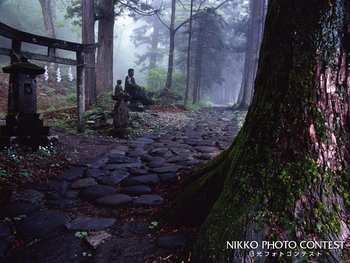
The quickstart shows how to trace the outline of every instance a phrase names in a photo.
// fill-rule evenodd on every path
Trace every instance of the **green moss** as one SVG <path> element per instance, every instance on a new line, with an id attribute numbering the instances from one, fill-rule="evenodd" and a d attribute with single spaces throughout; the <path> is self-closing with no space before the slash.
<path id="1" fill-rule="evenodd" d="M 310 152 L 310 143 L 307 132 L 311 123 L 315 124 L 317 140 L 327 140 L 329 130 L 322 113 L 318 108 L 314 82 L 315 56 L 317 46 L 315 34 L 319 27 L 319 16 L 323 3 L 314 0 L 297 2 L 300 8 L 295 9 L 295 5 L 288 1 L 269 1 L 269 10 L 273 15 L 267 17 L 266 26 L 270 31 L 265 35 L 261 50 L 260 64 L 255 83 L 255 91 L 253 101 L 247 115 L 245 123 L 225 157 L 226 161 L 217 168 L 210 166 L 215 171 L 207 171 L 202 174 L 205 181 L 209 176 L 219 176 L 217 180 L 224 178 L 223 188 L 218 194 L 208 216 L 202 225 L 201 232 L 194 249 L 197 262 L 226 262 L 232 251 L 225 250 L 225 240 L 244 240 L 246 229 L 257 231 L 268 228 L 272 232 L 270 238 L 281 238 L 281 231 L 290 239 L 295 239 L 295 225 L 302 230 L 304 237 L 317 235 L 321 237 L 327 233 L 340 233 L 340 221 L 334 208 L 328 204 L 335 192 L 334 186 L 341 182 L 343 195 L 347 200 L 349 196 L 345 190 L 349 188 L 346 179 L 341 179 L 337 173 L 328 171 L 319 166 Z M 184 191 L 190 195 L 185 194 L 187 203 L 193 197 L 203 196 L 198 193 L 194 193 L 193 189 L 199 192 L 202 186 Z M 310 208 L 298 207 L 298 215 L 296 216 L 296 202 L 304 196 Z M 318 193 L 326 200 L 324 204 L 309 197 L 309 193 L 316 198 Z M 324 194 L 328 195 L 330 198 L 324 198 Z M 280 25 L 284 25 L 282 32 Z M 203 190 L 207 193 L 208 187 Z M 319 193 L 319 188 L 324 192 Z"/>
<path id="2" fill-rule="evenodd" d="M 317 108 L 314 112 L 315 126 L 317 137 L 322 141 L 327 138 L 327 134 L 328 128 L 325 121 L 323 116 L 319 108 Z"/>

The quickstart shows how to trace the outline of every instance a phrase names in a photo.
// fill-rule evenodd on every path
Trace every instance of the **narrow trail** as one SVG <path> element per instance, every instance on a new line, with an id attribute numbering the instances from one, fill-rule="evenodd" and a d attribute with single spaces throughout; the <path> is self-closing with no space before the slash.
<path id="1" fill-rule="evenodd" d="M 161 222 L 152 221 L 152 215 L 171 201 L 166 198 L 186 172 L 208 161 L 230 145 L 238 130 L 237 120 L 233 111 L 225 107 L 203 108 L 183 128 L 175 128 L 163 133 L 154 134 L 125 141 L 109 152 L 81 166 L 73 166 L 54 179 L 40 184 L 33 188 L 13 194 L 5 207 L 0 208 L 0 256 L 0 262 L 36 262 L 99 262 L 128 262 L 132 263 L 143 262 L 151 255 L 169 253 L 185 249 L 189 242 L 188 237 L 180 231 L 167 233 Z M 165 262 L 178 262 L 170 257 Z M 153 256 L 152 262 L 159 262 Z"/>

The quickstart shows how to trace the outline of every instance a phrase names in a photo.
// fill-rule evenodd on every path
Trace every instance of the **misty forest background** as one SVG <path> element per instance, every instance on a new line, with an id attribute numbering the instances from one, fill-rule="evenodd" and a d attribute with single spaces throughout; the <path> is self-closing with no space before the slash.
<path id="1" fill-rule="evenodd" d="M 235 108 L 248 109 L 243 126 L 234 118 L 237 135 L 216 157 L 212 147 L 220 143 L 210 141 L 208 162 L 194 171 L 189 171 L 187 181 L 177 189 L 181 194 L 171 196 L 171 204 L 163 213 L 164 218 L 178 224 L 189 224 L 197 229 L 189 258 L 191 262 L 239 262 L 244 257 L 246 262 L 252 261 L 245 251 L 229 251 L 222 246 L 228 240 L 305 240 L 350 241 L 349 219 L 350 195 L 349 167 L 350 157 L 349 145 L 350 49 L 350 4 L 346 0 L 270 1 L 265 21 L 266 1 L 220 0 L 184 1 L 180 0 L 143 2 L 135 0 L 125 1 L 102 0 L 68 1 L 26 1 L 0 0 L 0 21 L 18 29 L 36 34 L 88 44 L 98 43 L 97 55 L 88 57 L 86 62 L 97 66 L 86 70 L 86 105 L 88 110 L 103 107 L 111 112 L 113 105 L 111 94 L 117 79 L 124 80 L 128 68 L 135 68 L 135 81 L 153 93 L 157 102 L 163 99 L 166 105 L 180 105 L 190 109 L 205 105 L 231 105 Z M 39 108 L 43 111 L 57 111 L 62 107 L 76 107 L 75 68 L 37 62 L 49 69 L 47 75 L 39 78 Z M 314 255 L 296 258 L 294 262 L 349 262 L 349 249 L 339 250 L 327 250 L 318 259 Z M 198 147 L 198 132 L 217 130 L 220 125 L 203 123 L 205 118 L 212 117 L 212 112 L 221 108 L 206 108 L 195 117 L 198 121 L 190 131 L 190 137 Z M 255 262 L 290 262 L 289 258 L 274 258 L 270 255 Z M 189 137 L 175 135 L 164 139 L 170 144 L 178 139 L 186 141 Z M 7 90 L 8 78 L 2 74 L 0 92 Z M 91 152 L 95 155 L 99 144 L 96 137 L 89 142 L 93 145 Z M 27 45 L 23 49 L 40 51 L 37 46 Z M 8 58 L 0 57 L 2 66 L 10 63 Z M 8 41 L 2 38 L 0 44 L 9 49 Z M 5 105 L 6 96 L 0 93 L 1 105 Z M 61 121 L 69 120 L 68 115 L 57 118 Z M 219 114 L 219 121 L 230 121 Z M 161 149 L 161 154 L 170 153 L 168 149 Z M 150 145 L 158 147 L 151 138 Z M 136 157 L 146 153 L 137 151 Z M 221 135 L 216 134 L 214 139 L 221 139 Z M 59 55 L 69 57 L 69 52 Z M 164 160 L 154 166 L 163 165 Z M 79 137 L 78 146 L 83 141 Z"/>
<path id="2" fill-rule="evenodd" d="M 170 89 L 174 99 L 187 105 L 231 104 L 246 108 L 251 99 L 253 83 L 257 65 L 259 46 L 262 35 L 263 22 L 266 9 L 265 1 L 255 1 L 254 5 L 248 1 L 175 1 L 124 1 L 117 4 L 111 1 L 85 1 L 83 6 L 81 1 L 51 1 L 47 0 L 33 1 L 1 0 L 0 5 L 1 22 L 20 30 L 31 33 L 79 43 L 99 43 L 96 58 L 96 87 L 91 79 L 87 85 L 87 106 L 97 105 L 98 99 L 103 102 L 104 94 L 110 94 L 118 79 L 124 80 L 128 68 L 134 68 L 136 82 L 150 91 L 159 93 L 165 88 Z M 48 64 L 48 74 L 40 87 L 42 93 L 49 95 L 55 90 L 56 102 L 63 94 L 70 101 L 75 101 L 75 68 L 62 65 Z M 82 18 L 82 8 L 87 8 L 89 4 L 94 6 L 94 14 Z M 39 45 L 23 44 L 23 50 L 41 52 Z M 87 32 L 82 35 L 82 21 L 87 24 L 93 24 L 94 32 Z M 9 64 L 9 57 L 0 56 L 0 62 L 2 66 Z M 9 48 L 9 40 L 1 37 L 1 46 Z M 69 58 L 75 55 L 61 50 L 58 55 Z M 48 103 L 52 108 L 65 106 L 57 103 Z M 44 67 L 44 62 L 34 62 Z M 2 88 L 6 88 L 5 82 L 2 82 Z M 55 82 L 54 86 L 45 84 Z"/>

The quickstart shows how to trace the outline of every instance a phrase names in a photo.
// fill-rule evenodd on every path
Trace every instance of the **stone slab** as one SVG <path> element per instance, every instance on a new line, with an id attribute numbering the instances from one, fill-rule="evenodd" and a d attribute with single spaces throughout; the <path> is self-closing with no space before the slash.
<path id="1" fill-rule="evenodd" d="M 79 217 L 75 219 L 71 222 L 67 224 L 66 225 L 68 229 L 73 230 L 101 230 L 112 227 L 116 222 L 116 220 L 112 218 L 96 218 L 80 216 Z"/>
<path id="2" fill-rule="evenodd" d="M 142 195 L 135 199 L 135 203 L 134 201 L 135 206 L 153 206 L 160 205 L 163 203 L 163 199 L 161 196 L 157 195 L 154 195 L 148 194 L 146 195 Z"/>
<path id="3" fill-rule="evenodd" d="M 72 181 L 76 180 L 81 177 L 83 177 L 85 172 L 87 168 L 88 167 L 82 167 L 78 166 L 76 167 L 72 167 L 64 171 L 63 173 L 56 177 L 56 180 L 59 181 Z"/>
<path id="4" fill-rule="evenodd" d="M 20 237 L 27 239 L 37 238 L 41 238 L 45 237 L 59 228 L 65 225 L 68 218 L 64 213 L 53 210 L 43 210 L 32 213 L 25 218 L 20 221 L 18 229 L 18 233 Z"/>
<path id="5" fill-rule="evenodd" d="M 115 171 L 109 174 L 111 175 L 105 177 L 101 177 L 96 180 L 101 184 L 107 185 L 114 186 L 118 185 L 120 182 L 129 176 L 129 173 L 121 170 L 122 171 Z"/>
<path id="6" fill-rule="evenodd" d="M 159 183 L 160 181 L 158 175 L 152 174 L 149 175 L 135 176 L 127 178 L 126 180 L 122 182 L 123 187 L 124 186 L 141 185 L 154 185 Z"/>
<path id="7" fill-rule="evenodd" d="M 138 162 L 134 163 L 129 163 L 111 164 L 106 164 L 101 167 L 101 169 L 106 170 L 113 171 L 117 170 L 121 170 L 131 168 L 141 168 L 142 166 L 141 162 Z"/>
<path id="8" fill-rule="evenodd" d="M 96 181 L 92 178 L 91 178 L 87 177 L 89 178 L 81 178 L 73 182 L 70 187 L 73 189 L 78 189 L 85 188 L 91 186 L 96 185 Z"/>
<path id="9" fill-rule="evenodd" d="M 132 196 L 138 196 L 144 194 L 148 194 L 152 192 L 152 190 L 149 186 L 145 185 L 133 185 L 135 186 L 130 186 L 122 188 L 120 191 L 121 193 L 126 194 Z"/>
<path id="10" fill-rule="evenodd" d="M 120 207 L 128 204 L 132 202 L 132 198 L 130 196 L 123 194 L 114 194 L 112 195 L 111 195 L 96 199 L 95 202 L 96 204 L 104 206 L 115 207 Z"/>
<path id="11" fill-rule="evenodd" d="M 38 189 L 40 191 L 64 191 L 68 189 L 68 185 L 69 186 L 67 182 L 52 181 L 48 181 L 48 182 L 37 184 L 39 185 L 35 188 Z"/>
<path id="12" fill-rule="evenodd" d="M 84 199 L 87 200 L 94 200 L 101 197 L 115 193 L 116 191 L 115 187 L 104 185 L 94 185 L 96 186 L 92 186 L 85 188 L 79 192 L 79 196 Z"/>
<path id="13" fill-rule="evenodd" d="M 44 199 L 45 195 L 40 192 L 33 189 L 29 189 L 22 191 L 11 195 L 10 200 L 12 203 L 15 202 L 21 202 L 35 204 L 40 204 L 44 203 Z"/>
<path id="14" fill-rule="evenodd" d="M 179 165 L 169 165 L 167 166 L 166 166 L 155 168 L 150 169 L 150 171 L 154 172 L 155 173 L 164 173 L 175 172 L 181 168 L 183 167 Z"/>
<path id="15" fill-rule="evenodd" d="M 145 236 L 152 231 L 150 230 L 149 226 L 150 224 L 146 222 L 139 222 L 133 221 L 135 222 L 126 222 L 122 224 L 117 225 L 116 229 L 114 233 L 119 236 L 122 237 L 128 237 Z"/>
<path id="16" fill-rule="evenodd" d="M 108 161 L 107 163 L 115 164 L 130 163 L 140 163 L 140 161 L 139 159 L 135 157 L 131 157 L 119 154 L 109 154 L 108 157 Z"/>
<path id="17" fill-rule="evenodd" d="M 98 231 L 96 232 L 90 232 L 89 234 L 85 239 L 94 249 L 98 249 L 96 248 L 103 243 L 112 236 L 111 235 L 105 231 Z"/>

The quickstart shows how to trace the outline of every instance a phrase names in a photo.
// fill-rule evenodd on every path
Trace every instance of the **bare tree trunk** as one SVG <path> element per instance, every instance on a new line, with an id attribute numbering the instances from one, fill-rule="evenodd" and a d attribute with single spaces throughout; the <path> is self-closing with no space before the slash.
<path id="1" fill-rule="evenodd" d="M 53 20 L 51 5 L 51 0 L 39 0 L 41 7 L 44 20 L 45 29 L 48 37 L 52 38 L 56 38 Z M 58 66 L 54 63 L 47 63 L 49 78 L 51 78 L 55 79 L 56 77 L 56 72 L 55 72 Z M 56 50 L 54 49 L 50 49 L 49 51 L 49 55 L 54 56 L 56 56 Z"/>
<path id="2" fill-rule="evenodd" d="M 195 62 L 194 79 L 195 79 L 193 91 L 193 104 L 198 103 L 199 101 L 200 95 L 201 75 L 201 69 L 202 51 L 203 45 L 202 38 L 203 26 L 202 21 L 200 21 L 198 37 L 197 44 L 196 54 L 195 58 Z"/>
<path id="3" fill-rule="evenodd" d="M 52 38 L 56 38 L 55 33 L 53 20 L 51 8 L 51 0 L 39 0 L 42 9 L 42 13 L 44 18 L 45 31 L 46 30 L 48 37 Z"/>
<path id="4" fill-rule="evenodd" d="M 187 56 L 187 67 L 186 84 L 186 88 L 184 101 L 184 105 L 187 106 L 189 94 L 190 86 L 190 68 L 191 52 L 191 48 L 192 30 L 192 26 L 193 18 L 192 20 L 193 12 L 193 0 L 191 0 L 190 12 L 189 29 L 188 39 Z"/>
<path id="5" fill-rule="evenodd" d="M 95 19 L 94 0 L 83 0 L 82 3 L 82 44 L 91 44 L 95 43 Z M 92 106 L 97 104 L 96 78 L 95 68 L 85 68 L 85 84 L 86 106 Z M 86 63 L 92 66 L 95 64 L 95 53 L 85 54 L 85 59 Z"/>
<path id="6" fill-rule="evenodd" d="M 149 70 L 153 69 L 157 67 L 158 52 L 159 36 L 159 32 L 160 30 L 159 25 L 160 27 L 158 19 L 154 17 L 153 22 L 153 29 L 151 47 L 151 51 L 149 65 Z"/>
<path id="7" fill-rule="evenodd" d="M 241 85 L 242 94 L 240 104 L 240 108 L 246 109 L 250 104 L 252 98 L 254 82 L 256 74 L 258 62 L 260 46 L 261 41 L 262 37 L 263 27 L 263 23 L 265 16 L 265 0 L 251 0 L 250 6 L 250 20 L 248 32 L 247 43 L 247 47 L 244 67 L 244 71 L 242 81 L 242 87 Z"/>
<path id="8" fill-rule="evenodd" d="M 113 86 L 113 43 L 114 21 L 114 0 L 101 0 L 99 3 L 100 18 L 98 28 L 98 42 L 99 44 L 97 56 L 96 78 L 97 84 L 97 90 L 100 91 L 108 90 L 112 90 Z"/>
<path id="9" fill-rule="evenodd" d="M 169 46 L 168 66 L 167 76 L 165 88 L 167 89 L 171 89 L 172 85 L 172 77 L 174 60 L 175 42 L 175 36 L 176 32 L 175 27 L 175 22 L 176 4 L 176 0 L 172 0 L 171 5 L 171 20 L 169 30 L 170 31 Z"/>

